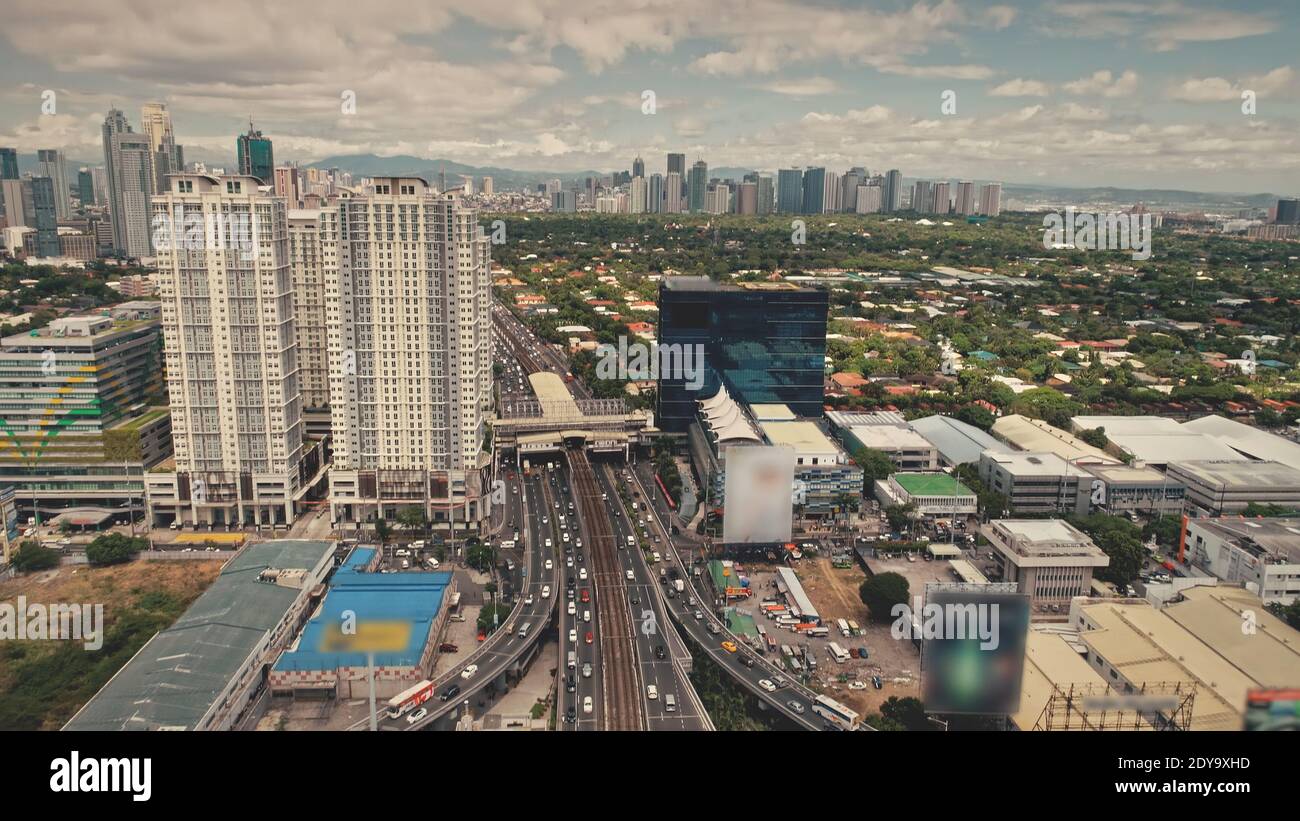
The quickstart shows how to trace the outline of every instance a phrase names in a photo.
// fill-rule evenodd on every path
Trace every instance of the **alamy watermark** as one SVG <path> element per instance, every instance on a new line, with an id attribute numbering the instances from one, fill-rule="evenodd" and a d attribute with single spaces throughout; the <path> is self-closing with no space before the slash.
<path id="1" fill-rule="evenodd" d="M 1044 233 L 1043 244 L 1045 249 L 1112 250 L 1131 250 L 1134 261 L 1150 259 L 1152 247 L 1152 217 L 1150 213 L 1094 212 L 1079 212 L 1072 206 L 1066 208 L 1064 213 L 1049 212 L 1043 219 Z"/>
<path id="2" fill-rule="evenodd" d="M 256 255 L 251 215 L 247 213 L 231 213 L 217 214 L 177 208 L 175 213 L 156 212 L 151 220 L 152 242 L 155 251 L 238 251 L 244 261 L 250 260 Z"/>
<path id="3" fill-rule="evenodd" d="M 85 650 L 96 651 L 103 647 L 104 633 L 104 604 L 57 603 L 47 604 L 29 603 L 24 595 L 20 595 L 15 603 L 0 601 L 0 640 L 30 640 L 81 641 Z"/>
<path id="4" fill-rule="evenodd" d="M 626 336 L 620 336 L 617 345 L 606 343 L 599 346 L 596 352 L 598 359 L 595 372 L 597 378 L 634 381 L 668 379 L 673 380 L 683 380 L 687 389 L 696 390 L 704 386 L 704 346 L 699 344 L 673 343 L 669 344 L 630 342 Z"/>

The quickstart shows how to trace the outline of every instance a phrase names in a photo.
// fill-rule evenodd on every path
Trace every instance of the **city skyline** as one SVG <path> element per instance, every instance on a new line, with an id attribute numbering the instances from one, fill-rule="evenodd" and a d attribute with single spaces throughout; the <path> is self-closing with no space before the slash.
<path id="1" fill-rule="evenodd" d="M 506 8 L 437 6 L 419 14 L 397 7 L 367 23 L 330 8 L 277 7 L 263 32 L 249 37 L 221 21 L 249 11 L 236 2 L 194 18 L 177 10 L 139 12 L 110 2 L 87 9 L 56 2 L 20 11 L 0 42 L 0 66 L 18 82 L 0 96 L 1 142 L 25 154 L 56 147 L 74 162 L 92 158 L 105 112 L 115 105 L 133 114 L 146 101 L 166 104 L 188 160 L 233 167 L 235 138 L 251 115 L 284 159 L 308 163 L 343 154 L 409 155 L 530 171 L 622 170 L 639 154 L 652 174 L 669 150 L 716 167 L 895 167 L 916 178 L 999 179 L 1012 184 L 1117 185 L 1213 191 L 1295 191 L 1300 177 L 1300 83 L 1292 49 L 1299 23 L 1296 12 L 1246 4 L 1172 2 L 1144 9 L 1106 2 L 1085 5 L 919 3 L 842 7 L 781 2 L 732 2 L 707 10 L 669 1 L 586 19 L 583 7 L 538 1 Z M 149 39 L 111 35 L 132 23 L 158 32 Z M 1254 91 L 1255 114 L 1243 114 L 1242 91 Z M 55 113 L 41 113 L 44 91 L 54 91 Z M 202 45 L 183 35 L 198 26 L 206 31 Z M 444 83 L 409 83 L 419 76 L 439 76 Z"/>

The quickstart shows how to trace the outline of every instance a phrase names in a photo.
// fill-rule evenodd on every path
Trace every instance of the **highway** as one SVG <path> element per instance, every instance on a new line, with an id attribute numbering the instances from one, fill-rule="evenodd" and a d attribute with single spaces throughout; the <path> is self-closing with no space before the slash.
<path id="1" fill-rule="evenodd" d="M 580 447 L 565 451 L 582 530 L 590 548 L 592 593 L 598 618 L 593 627 L 598 648 L 602 675 L 598 716 L 600 729 L 621 731 L 645 729 L 644 695 L 636 650 L 637 631 L 628 604 L 624 572 L 617 556 L 613 529 L 592 467 L 584 450 Z"/>
<path id="2" fill-rule="evenodd" d="M 796 726 L 809 730 L 827 729 L 826 724 L 811 710 L 816 694 L 794 681 L 767 661 L 765 655 L 754 651 L 747 642 L 731 633 L 710 605 L 713 598 L 703 571 L 698 579 L 690 572 L 695 565 L 683 562 L 677 545 L 673 543 L 665 526 L 659 497 L 649 495 L 647 488 L 654 485 L 644 482 L 639 469 L 631 468 L 623 477 L 625 485 L 643 511 L 647 498 L 652 501 L 646 514 L 651 535 L 659 537 L 665 559 L 686 581 L 686 597 L 680 595 L 666 602 L 672 616 L 698 646 L 709 654 L 710 659 L 757 696 L 782 713 Z M 735 654 L 721 647 L 723 640 L 732 642 L 739 648 Z M 777 687 L 773 692 L 759 684 L 764 679 Z M 694 608 L 688 603 L 692 595 L 698 604 Z M 746 658 L 753 662 L 752 668 L 745 663 Z"/>
<path id="3" fill-rule="evenodd" d="M 501 303 L 494 301 L 492 308 L 493 321 L 499 337 L 505 344 L 508 351 L 521 363 L 527 374 L 548 371 L 563 376 L 568 372 L 569 366 L 567 359 L 550 345 L 540 340 Z M 569 390 L 578 399 L 592 399 L 590 391 L 580 380 L 576 379 L 569 383 Z"/>
<path id="4" fill-rule="evenodd" d="M 518 590 L 520 594 L 504 625 L 493 633 L 473 651 L 435 678 L 434 698 L 424 704 L 429 713 L 418 722 L 409 723 L 406 716 L 391 720 L 381 714 L 378 724 L 380 730 L 416 730 L 428 727 L 448 712 L 467 703 L 473 708 L 481 690 L 513 665 L 520 653 L 542 633 L 560 594 L 559 577 L 555 569 L 545 571 L 547 525 L 543 524 L 537 512 L 545 509 L 543 498 L 543 480 L 539 477 L 524 477 L 521 473 L 506 485 L 513 488 L 508 506 L 515 511 L 525 545 L 520 557 Z M 471 679 L 463 679 L 460 674 L 470 663 L 478 665 L 478 670 Z M 453 685 L 459 686 L 460 692 L 444 701 L 440 699 Z M 530 626 L 524 639 L 519 638 L 518 631 L 525 624 Z M 550 587 L 549 597 L 542 597 L 543 587 Z M 354 728 L 361 729 L 366 725 L 362 722 Z"/>

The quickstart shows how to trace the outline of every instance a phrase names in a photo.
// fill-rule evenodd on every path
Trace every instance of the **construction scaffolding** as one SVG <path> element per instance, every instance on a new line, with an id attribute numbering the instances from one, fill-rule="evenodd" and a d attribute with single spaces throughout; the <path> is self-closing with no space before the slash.
<path id="1" fill-rule="evenodd" d="M 1190 730 L 1196 687 L 1194 682 L 1145 683 L 1135 690 L 1119 690 L 1107 684 L 1070 685 L 1067 691 L 1053 684 L 1053 692 L 1033 729 L 1037 731 L 1082 730 L 1177 731 Z"/>

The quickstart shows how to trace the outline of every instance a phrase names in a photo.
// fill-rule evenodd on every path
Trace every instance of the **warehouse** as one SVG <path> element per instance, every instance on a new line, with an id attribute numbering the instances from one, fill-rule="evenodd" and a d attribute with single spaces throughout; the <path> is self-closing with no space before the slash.
<path id="1" fill-rule="evenodd" d="M 934 446 L 943 465 L 948 467 L 977 462 L 984 451 L 1007 452 L 1012 449 L 983 430 L 951 417 L 939 415 L 934 415 L 914 420 L 910 423 L 911 429 L 922 436 Z"/>
<path id="2" fill-rule="evenodd" d="M 891 474 L 886 480 L 877 480 L 875 493 L 882 506 L 911 504 L 918 515 L 925 517 L 957 517 L 973 515 L 977 512 L 975 493 L 956 479 L 944 473 L 899 473 Z"/>
<path id="3" fill-rule="evenodd" d="M 1187 498 L 1189 502 L 1212 515 L 1243 512 L 1251 502 L 1262 505 L 1274 504 L 1287 508 L 1300 508 L 1300 470 L 1275 461 L 1238 461 L 1195 460 L 1171 463 L 1168 467 L 1168 476 L 1186 487 Z"/>
<path id="4" fill-rule="evenodd" d="M 1265 604 L 1289 605 L 1300 596 L 1300 519 L 1288 518 L 1243 519 L 1232 517 L 1188 519 L 1183 546 L 1184 553 L 1193 564 L 1226 582 L 1253 586 Z"/>
<path id="5" fill-rule="evenodd" d="M 778 575 L 778 588 L 787 598 L 790 604 L 799 611 L 803 623 L 821 624 L 821 618 L 810 599 L 805 592 L 794 571 L 786 567 L 778 567 L 776 571 Z"/>
<path id="6" fill-rule="evenodd" d="M 1078 433 L 1088 430 L 1102 429 L 1110 444 L 1108 450 L 1116 454 L 1126 454 L 1131 460 L 1157 466 L 1164 466 L 1171 462 L 1193 459 L 1240 460 L 1246 459 L 1218 437 L 1190 429 L 1169 418 L 1152 416 L 1077 416 L 1072 419 L 1073 430 Z"/>

